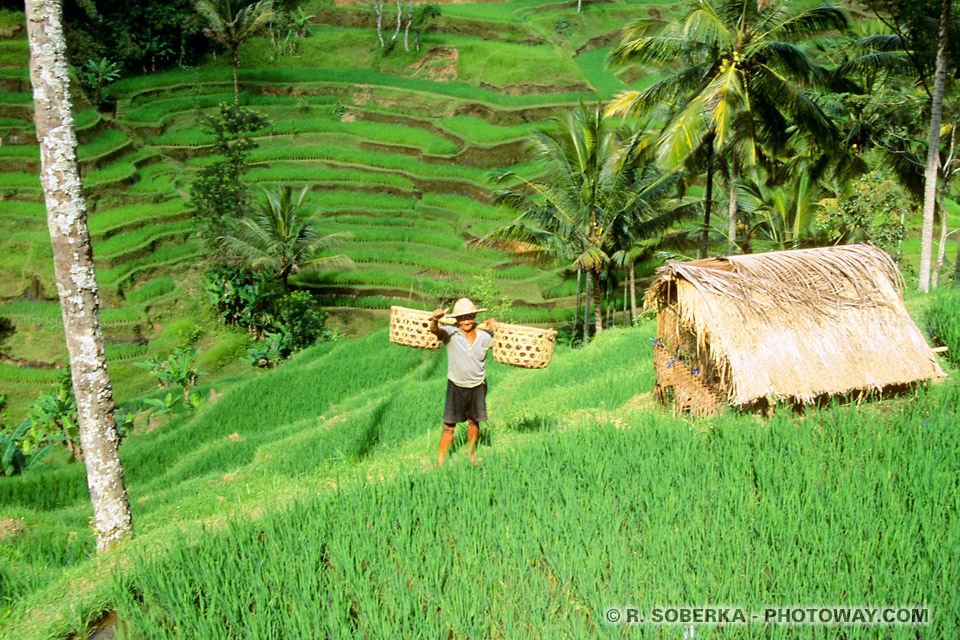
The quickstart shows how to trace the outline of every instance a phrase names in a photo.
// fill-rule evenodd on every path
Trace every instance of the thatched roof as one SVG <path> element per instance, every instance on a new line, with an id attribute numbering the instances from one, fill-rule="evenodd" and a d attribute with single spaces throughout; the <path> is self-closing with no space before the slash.
<path id="1" fill-rule="evenodd" d="M 920 331 L 907 313 L 902 300 L 903 280 L 895 264 L 885 252 L 866 244 L 715 258 L 685 263 L 672 261 L 662 268 L 644 300 L 647 306 L 675 305 L 681 326 L 695 334 L 699 348 L 717 368 L 730 372 L 727 385 L 731 405 L 745 405 L 765 397 L 810 401 L 822 394 L 836 394 L 941 378 L 945 375 Z"/>

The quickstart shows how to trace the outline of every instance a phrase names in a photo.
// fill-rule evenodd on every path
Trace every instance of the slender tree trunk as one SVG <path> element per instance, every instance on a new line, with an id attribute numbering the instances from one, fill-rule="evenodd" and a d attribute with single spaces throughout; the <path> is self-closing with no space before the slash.
<path id="1" fill-rule="evenodd" d="M 589 330 L 590 306 L 593 299 L 593 280 L 591 271 L 587 270 L 586 275 L 584 311 L 584 343 L 585 345 L 589 338 Z"/>
<path id="2" fill-rule="evenodd" d="M 944 206 L 944 197 L 948 181 L 945 176 L 938 188 L 938 201 L 940 210 L 941 226 L 941 230 L 938 247 L 938 252 L 937 259 L 932 274 L 931 287 L 935 289 L 938 285 L 939 276 L 944 260 L 948 231 L 946 210 Z"/>
<path id="3" fill-rule="evenodd" d="M 704 198 L 704 226 L 698 258 L 702 259 L 707 257 L 709 249 L 709 235 L 712 201 L 713 179 L 714 167 L 713 135 L 709 134 L 707 142 L 708 148 L 708 156 L 706 182 Z"/>
<path id="4" fill-rule="evenodd" d="M 574 336 L 577 329 L 580 304 L 581 284 L 581 274 L 582 270 L 579 266 L 577 269 L 576 302 L 575 303 L 575 314 L 573 326 L 574 328 Z"/>
<path id="5" fill-rule="evenodd" d="M 231 53 L 232 55 L 233 80 L 235 92 L 235 105 L 239 105 L 238 71 L 238 50 L 234 48 Z"/>
<path id="6" fill-rule="evenodd" d="M 627 327 L 627 317 L 628 319 L 627 310 L 628 291 L 629 285 L 629 276 L 624 279 L 623 299 L 622 316 L 622 326 Z"/>
<path id="7" fill-rule="evenodd" d="M 395 31 L 391 39 L 392 42 L 396 40 L 398 36 L 401 29 L 402 13 L 402 8 L 400 0 L 396 0 L 397 10 L 397 22 Z"/>
<path id="8" fill-rule="evenodd" d="M 729 182 L 729 206 L 728 213 L 729 217 L 728 230 L 728 250 L 732 253 L 736 251 L 737 228 L 737 196 L 736 189 L 738 178 L 738 163 L 735 154 L 731 154 L 731 166 Z"/>
<path id="9" fill-rule="evenodd" d="M 940 26 L 939 31 L 937 60 L 932 99 L 924 193 L 924 204 L 921 237 L 921 251 L 919 267 L 919 280 L 918 287 L 921 292 L 929 291 L 934 216 L 936 203 L 940 139 L 940 130 L 942 118 L 943 100 L 947 71 L 947 53 L 951 0 L 942 0 Z"/>
<path id="10" fill-rule="evenodd" d="M 596 272 L 594 275 L 594 284 L 593 288 L 594 306 L 595 335 L 598 335 L 603 329 L 602 301 L 603 295 L 601 284 L 600 273 Z"/>
<path id="11" fill-rule="evenodd" d="M 411 27 L 413 16 L 413 0 L 409 0 L 408 7 L 408 13 L 405 27 L 404 32 L 404 47 L 405 51 L 409 51 L 409 32 Z"/>
<path id="12" fill-rule="evenodd" d="M 629 273 L 630 285 L 631 311 L 631 323 L 636 320 L 637 315 L 636 294 L 635 265 L 631 264 Z"/>
<path id="13" fill-rule="evenodd" d="M 374 6 L 376 18 L 376 26 L 377 34 L 381 48 L 383 49 L 385 45 L 382 33 L 383 5 L 384 0 L 374 0 Z"/>
<path id="14" fill-rule="evenodd" d="M 954 271 L 954 287 L 960 287 L 960 237 L 958 237 L 957 255 L 956 255 Z"/>
<path id="15" fill-rule="evenodd" d="M 92 504 L 98 551 L 104 551 L 132 532 L 132 524 L 118 452 L 119 440 L 114 418 L 114 405 L 111 386 L 107 373 L 99 314 L 99 302 L 87 222 L 87 212 L 76 156 L 77 143 L 69 89 L 69 76 L 60 0 L 27 0 L 26 9 L 30 59 L 30 76 L 34 94 L 35 122 L 41 157 L 40 179 L 43 188 L 53 255 L 55 284 L 58 292 L 78 412 L 78 426 Z"/>
<path id="16" fill-rule="evenodd" d="M 578 0 L 577 3 L 577 11 L 578 15 L 581 11 L 581 8 L 582 0 Z"/>

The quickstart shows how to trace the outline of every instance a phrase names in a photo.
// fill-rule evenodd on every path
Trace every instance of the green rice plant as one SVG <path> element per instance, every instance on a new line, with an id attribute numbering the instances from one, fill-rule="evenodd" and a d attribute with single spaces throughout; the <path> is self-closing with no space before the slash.
<path id="1" fill-rule="evenodd" d="M 114 362 L 136 358 L 139 359 L 144 357 L 147 352 L 147 344 L 107 344 L 105 347 L 105 356 L 108 362 Z"/>
<path id="2" fill-rule="evenodd" d="M 0 218 L 25 218 L 33 220 L 44 220 L 46 217 L 46 209 L 44 204 L 39 202 L 34 202 L 14 200 L 2 200 L 0 203 Z"/>
<path id="3" fill-rule="evenodd" d="M 13 383 L 37 385 L 45 386 L 55 384 L 59 375 L 59 371 L 55 369 L 43 369 L 22 367 L 12 364 L 0 362 L 0 380 L 4 383 Z"/>
<path id="4" fill-rule="evenodd" d="M 79 145 L 78 150 L 78 159 L 81 161 L 88 161 L 107 154 L 125 146 L 130 143 L 129 138 L 122 132 L 116 129 L 106 129 L 97 136 L 94 140 L 87 144 Z"/>
<path id="5" fill-rule="evenodd" d="M 307 167 L 285 164 L 277 166 L 253 168 L 245 175 L 245 180 L 251 182 L 309 183 L 313 184 L 346 184 L 378 186 L 389 186 L 412 190 L 414 184 L 407 178 L 400 175 L 378 172 L 368 172 L 358 169 L 346 167 Z"/>
<path id="6" fill-rule="evenodd" d="M 27 92 L 12 92 L 0 91 L 0 106 L 17 106 L 32 107 L 33 101 L 32 94 Z"/>
<path id="7" fill-rule="evenodd" d="M 154 224 L 111 236 L 103 240 L 99 240 L 92 243 L 95 259 L 100 260 L 116 261 L 123 254 L 136 252 L 148 247 L 154 243 L 165 239 L 182 238 L 188 234 L 192 228 L 191 220 L 178 220 L 173 222 Z"/>
<path id="8" fill-rule="evenodd" d="M 528 123 L 509 126 L 493 125 L 480 118 L 468 116 L 453 116 L 442 120 L 443 127 L 464 139 L 478 144 L 490 144 L 507 142 L 526 138 L 535 130 L 543 126 L 538 123 Z"/>
<path id="9" fill-rule="evenodd" d="M 128 205 L 107 209 L 93 211 L 88 218 L 88 225 L 91 235 L 95 238 L 106 235 L 111 235 L 117 231 L 131 225 L 181 217 L 187 213 L 186 203 L 181 197 L 156 203 Z M 0 205 L 0 216 L 3 210 Z"/>
<path id="10" fill-rule="evenodd" d="M 293 69 L 241 69 L 239 75 L 241 82 L 287 84 L 296 83 L 316 83 L 324 85 L 337 85 L 352 86 L 359 84 L 388 87 L 470 100 L 492 105 L 509 106 L 529 106 L 574 104 L 580 99 L 589 99 L 592 94 L 587 92 L 509 95 L 475 87 L 461 82 L 440 82 L 396 76 L 366 69 L 297 68 Z M 167 88 L 185 88 L 193 84 L 188 75 L 180 71 L 157 72 L 148 76 L 123 78 L 112 85 L 114 93 L 121 95 Z M 226 69 L 204 69 L 199 72 L 201 84 L 214 83 L 226 88 L 228 80 Z M 517 56 L 525 50 L 517 49 Z"/>
<path id="11" fill-rule="evenodd" d="M 486 204 L 465 196 L 453 194 L 443 194 L 431 192 L 424 193 L 420 206 L 454 210 L 480 220 L 504 220 L 510 218 L 510 214 L 505 213 L 492 205 Z"/>
<path id="12" fill-rule="evenodd" d="M 190 243 L 168 244 L 162 246 L 148 255 L 127 261 L 109 269 L 101 269 L 97 271 L 97 279 L 100 284 L 107 287 L 115 287 L 120 285 L 125 279 L 143 271 L 173 264 L 198 256 L 198 249 Z"/>
<path id="13" fill-rule="evenodd" d="M 173 280 L 168 277 L 162 277 L 151 280 L 139 285 L 134 289 L 125 293 L 125 299 L 131 302 L 139 304 L 150 301 L 173 291 L 176 286 Z"/>
<path id="14" fill-rule="evenodd" d="M 938 290 L 931 297 L 931 301 L 924 315 L 924 319 L 927 333 L 934 342 L 949 348 L 944 355 L 955 365 L 960 364 L 960 321 L 960 289 L 956 288 Z"/>
<path id="15" fill-rule="evenodd" d="M 459 149 L 455 143 L 426 130 L 413 127 L 363 121 L 343 122 L 313 118 L 298 118 L 282 120 L 272 120 L 268 131 L 255 138 L 262 141 L 269 140 L 277 142 L 289 148 L 292 141 L 296 147 L 307 146 L 322 141 L 315 137 L 304 137 L 310 134 L 340 134 L 378 143 L 416 148 L 433 155 L 455 155 Z M 207 146 L 213 143 L 212 137 L 195 128 L 170 132 L 148 138 L 145 144 L 159 146 Z M 277 141 L 277 136 L 293 136 L 293 140 Z"/>
<path id="16" fill-rule="evenodd" d="M 284 636 L 491 637 L 510 632 L 502 621 L 537 637 L 620 637 L 621 628 L 605 626 L 599 615 L 613 603 L 706 602 L 712 597 L 758 610 L 765 604 L 801 601 L 814 583 L 823 602 L 868 601 L 870 597 L 925 604 L 941 611 L 955 611 L 958 595 L 950 587 L 956 571 L 945 549 L 933 563 L 921 553 L 932 526 L 939 549 L 960 543 L 954 510 L 934 508 L 958 485 L 955 476 L 937 469 L 959 453 L 950 410 L 928 421 L 923 431 L 903 427 L 917 414 L 909 405 L 896 409 L 897 417 L 876 422 L 839 407 L 815 413 L 820 429 L 806 429 L 798 436 L 798 421 L 787 413 L 763 425 L 734 416 L 715 420 L 711 429 L 698 429 L 677 418 L 648 410 L 605 419 L 601 407 L 618 406 L 652 381 L 651 366 L 635 367 L 632 357 L 650 357 L 642 330 L 610 332 L 583 352 L 557 351 L 557 372 L 492 369 L 491 404 L 511 401 L 549 409 L 569 397 L 596 409 L 546 437 L 533 437 L 487 455 L 481 468 L 455 464 L 441 472 L 409 471 L 378 480 L 341 470 L 337 490 L 289 507 L 277 507 L 258 520 L 235 518 L 226 526 L 177 543 L 167 555 L 144 549 L 129 571 L 115 574 L 110 597 L 131 633 L 150 633 L 152 637 L 209 636 L 226 627 L 252 638 Z M 342 414 L 342 422 L 287 437 L 267 448 L 281 477 L 311 470 L 311 461 L 358 461 L 384 453 L 421 428 L 429 397 L 442 395 L 443 367 L 420 367 L 421 376 L 381 385 L 378 395 Z M 955 407 L 959 389 L 939 386 L 922 402 Z M 528 414 L 516 425 L 527 430 L 553 428 L 556 416 Z M 932 636 L 949 635 L 950 615 L 932 620 Z M 888 638 L 915 638 L 917 627 L 885 628 Z M 764 636 L 793 638 L 795 628 L 766 625 Z M 843 637 L 874 638 L 874 629 L 846 627 Z M 621 362 L 626 378 L 605 377 L 605 365 Z M 836 637 L 831 628 L 813 626 L 807 635 L 820 638 Z M 900 536 L 883 539 L 890 518 L 900 523 Z M 721 637 L 742 637 L 743 629 L 717 629 Z"/>

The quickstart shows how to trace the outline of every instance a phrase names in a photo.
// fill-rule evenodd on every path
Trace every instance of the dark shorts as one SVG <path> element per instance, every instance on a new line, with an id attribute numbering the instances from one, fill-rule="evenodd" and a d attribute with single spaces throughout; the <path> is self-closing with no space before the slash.
<path id="1" fill-rule="evenodd" d="M 476 422 L 482 422 L 487 421 L 487 414 L 485 400 L 487 386 L 486 381 L 477 387 L 469 388 L 461 388 L 448 379 L 443 420 L 445 424 L 455 424 L 464 422 L 469 418 Z"/>

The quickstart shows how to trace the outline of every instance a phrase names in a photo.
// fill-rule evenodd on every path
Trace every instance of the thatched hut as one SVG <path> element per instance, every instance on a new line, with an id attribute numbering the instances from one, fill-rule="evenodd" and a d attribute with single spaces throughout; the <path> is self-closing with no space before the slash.
<path id="1" fill-rule="evenodd" d="M 657 309 L 657 338 L 653 349 L 657 380 L 653 394 L 664 403 L 672 397 L 678 409 L 709 415 L 723 406 L 750 407 L 781 400 L 809 403 L 822 396 L 895 387 L 922 380 L 937 380 L 944 376 L 936 357 L 902 304 L 903 280 L 894 262 L 885 252 L 866 244 L 714 258 L 690 262 L 667 262 L 645 297 L 645 306 Z"/>

